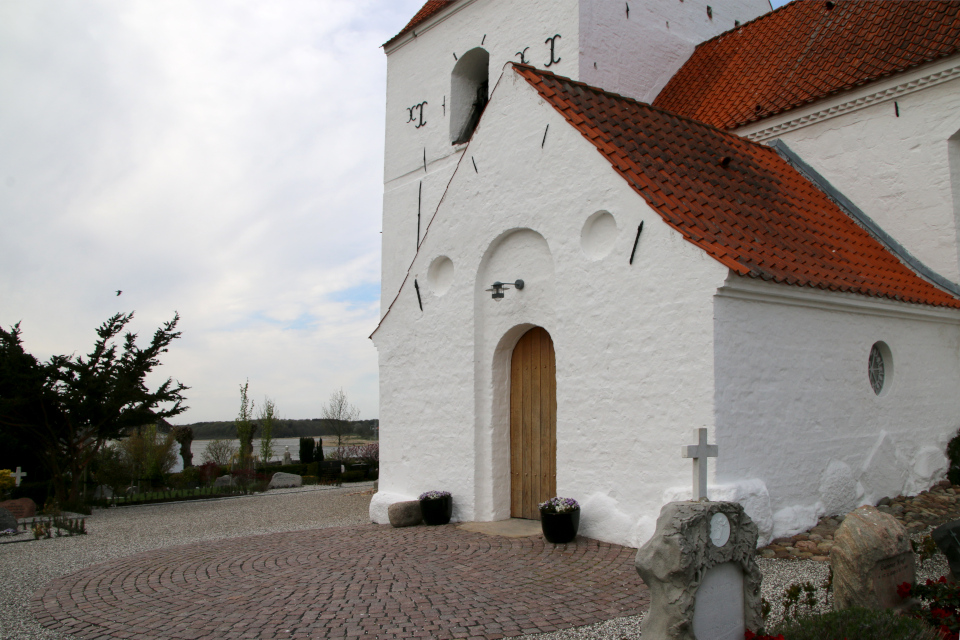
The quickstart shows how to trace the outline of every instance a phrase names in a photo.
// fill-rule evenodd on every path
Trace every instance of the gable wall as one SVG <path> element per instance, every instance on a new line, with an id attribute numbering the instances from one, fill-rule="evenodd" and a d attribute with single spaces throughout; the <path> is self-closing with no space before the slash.
<path id="1" fill-rule="evenodd" d="M 418 36 L 406 35 L 386 49 L 388 60 L 383 216 L 381 314 L 387 309 L 416 250 L 418 202 L 422 224 L 434 212 L 465 145 L 452 145 L 450 135 L 451 75 L 458 58 L 478 46 L 489 52 L 490 89 L 508 61 L 520 62 L 518 52 L 526 49 L 525 59 L 536 67 L 642 100 L 651 100 L 689 56 L 697 43 L 734 27 L 734 19 L 744 22 L 769 10 L 769 0 L 726 0 L 722 3 L 705 0 L 634 0 L 628 19 L 625 2 L 613 0 L 463 0 L 414 29 Z M 550 63 L 550 45 L 545 40 L 558 34 L 554 50 L 559 62 Z M 417 112 L 408 109 L 425 101 L 423 127 Z M 707 17 L 706 6 L 712 6 L 713 18 Z"/>
<path id="2" fill-rule="evenodd" d="M 408 280 L 374 337 L 381 363 L 381 491 L 370 508 L 373 518 L 385 518 L 385 505 L 432 488 L 452 491 L 457 520 L 495 520 L 509 517 L 509 354 L 524 330 L 537 324 L 546 328 L 554 340 L 557 362 L 558 493 L 584 503 L 583 534 L 628 545 L 645 540 L 652 532 L 666 490 L 690 484 L 690 462 L 680 457 L 678 446 L 688 443 L 693 428 L 713 424 L 713 297 L 727 270 L 678 235 L 616 174 L 605 159 L 512 71 L 506 72 L 421 247 Z M 586 219 L 601 209 L 612 213 L 618 227 L 608 255 L 594 260 L 583 251 L 581 235 Z M 431 291 L 429 265 L 442 254 L 454 261 L 454 275 L 449 290 L 440 297 Z M 493 279 L 527 281 L 524 291 L 508 290 L 503 301 L 493 301 L 487 291 Z M 645 222 L 634 265 L 628 263 L 640 220 Z M 414 277 L 422 288 L 423 312 L 417 306 Z"/>
<path id="3" fill-rule="evenodd" d="M 453 13 L 441 12 L 442 21 L 431 20 L 416 29 L 417 38 L 405 37 L 387 49 L 387 79 L 381 301 L 381 314 L 385 311 L 397 291 L 416 250 L 418 198 L 420 202 L 422 229 L 436 209 L 465 145 L 452 145 L 450 135 L 451 75 L 459 57 L 478 46 L 489 52 L 489 75 L 491 91 L 506 62 L 520 60 L 516 53 L 528 46 L 527 58 L 540 67 L 549 60 L 545 39 L 558 33 L 557 50 L 562 62 L 550 66 L 559 73 L 577 78 L 578 13 L 576 0 L 525 0 L 520 11 L 515 0 L 474 0 L 459 3 Z M 409 107 L 424 102 L 425 125 L 418 128 L 419 110 L 411 123 Z"/>
<path id="4" fill-rule="evenodd" d="M 774 536 L 793 534 L 814 525 L 819 515 L 844 513 L 861 504 L 875 504 L 881 497 L 917 493 L 943 477 L 946 467 L 945 446 L 960 426 L 960 316 L 957 312 L 759 282 L 731 275 L 729 284 L 716 298 L 715 362 L 718 459 L 716 476 L 719 483 L 755 478 L 765 482 L 774 519 Z M 893 354 L 893 371 L 879 397 L 871 388 L 866 367 L 871 348 L 876 341 L 886 342 Z"/>
<path id="5" fill-rule="evenodd" d="M 950 280 L 960 283 L 960 168 L 951 168 L 949 139 L 960 131 L 960 55 L 880 81 L 738 129 L 737 134 L 761 141 L 779 137 L 908 250 L 928 266 Z"/>

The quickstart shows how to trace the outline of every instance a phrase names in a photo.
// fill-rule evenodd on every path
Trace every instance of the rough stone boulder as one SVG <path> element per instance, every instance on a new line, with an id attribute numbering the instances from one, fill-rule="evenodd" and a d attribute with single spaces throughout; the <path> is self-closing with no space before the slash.
<path id="1" fill-rule="evenodd" d="M 874 506 L 863 506 L 849 513 L 835 533 L 830 559 L 833 574 L 834 606 L 838 609 L 861 607 L 874 609 L 903 607 L 906 603 L 897 595 L 897 586 L 905 582 L 912 583 L 915 577 L 915 562 L 907 530 L 892 516 L 881 512 Z"/>
<path id="2" fill-rule="evenodd" d="M 391 504 L 388 508 L 388 515 L 390 523 L 395 528 L 419 525 L 422 520 L 422 515 L 419 500 L 415 501 L 404 501 Z"/>
<path id="3" fill-rule="evenodd" d="M 232 476 L 228 475 L 223 475 L 225 476 L 218 477 L 214 482 L 213 487 L 234 487 L 234 480 Z"/>
<path id="4" fill-rule="evenodd" d="M 267 489 L 298 487 L 302 487 L 302 478 L 300 475 L 278 472 L 273 475 Z"/>
<path id="5" fill-rule="evenodd" d="M 30 498 L 25 497 L 19 499 L 0 502 L 0 509 L 5 509 L 12 514 L 16 518 L 30 518 L 36 516 L 37 507 L 36 503 Z"/>
<path id="6" fill-rule="evenodd" d="M 18 530 L 18 522 L 16 517 L 8 510 L 4 508 L 0 508 L 0 531 L 4 531 L 8 529 Z"/>

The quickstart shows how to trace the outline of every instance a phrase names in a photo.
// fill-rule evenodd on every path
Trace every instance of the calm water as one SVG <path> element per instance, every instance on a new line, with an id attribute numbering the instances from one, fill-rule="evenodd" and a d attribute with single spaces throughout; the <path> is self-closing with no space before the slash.
<path id="1" fill-rule="evenodd" d="M 282 438 L 274 439 L 272 445 L 274 456 L 271 460 L 282 460 L 287 446 L 293 460 L 297 460 L 299 456 L 299 438 Z M 203 455 L 210 440 L 194 440 L 191 445 L 194 465 L 200 465 L 203 461 Z M 337 447 L 328 445 L 332 442 L 336 442 L 334 438 L 326 437 L 324 441 L 323 451 L 325 456 L 333 452 Z M 172 472 L 178 472 L 182 470 L 182 459 L 179 455 L 179 444 L 175 444 L 175 450 L 177 454 L 177 462 Z M 255 438 L 253 442 L 253 448 L 255 455 L 259 455 L 260 440 Z M 238 447 L 240 441 L 234 440 Z"/>

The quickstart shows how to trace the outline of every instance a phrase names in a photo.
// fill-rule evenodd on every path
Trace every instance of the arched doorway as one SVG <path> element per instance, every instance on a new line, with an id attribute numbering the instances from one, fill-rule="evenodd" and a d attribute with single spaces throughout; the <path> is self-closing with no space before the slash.
<path id="1" fill-rule="evenodd" d="M 511 516 L 516 518 L 539 519 L 538 503 L 556 496 L 556 370 L 554 346 L 549 333 L 541 327 L 535 327 L 524 334 L 514 348 L 511 360 L 510 405 L 511 497 Z"/>

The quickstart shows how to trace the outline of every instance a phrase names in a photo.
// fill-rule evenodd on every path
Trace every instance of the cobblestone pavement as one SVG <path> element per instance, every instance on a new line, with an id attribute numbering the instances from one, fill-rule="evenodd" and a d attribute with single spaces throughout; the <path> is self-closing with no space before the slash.
<path id="1" fill-rule="evenodd" d="M 33 595 L 33 612 L 42 625 L 85 638 L 265 638 L 497 638 L 550 631 L 638 614 L 647 608 L 650 599 L 633 566 L 636 550 L 582 538 L 572 545 L 551 545 L 539 537 L 505 538 L 458 530 L 454 525 L 394 529 L 388 526 L 364 525 L 239 538 L 160 549 L 106 562 L 57 579 Z"/>

